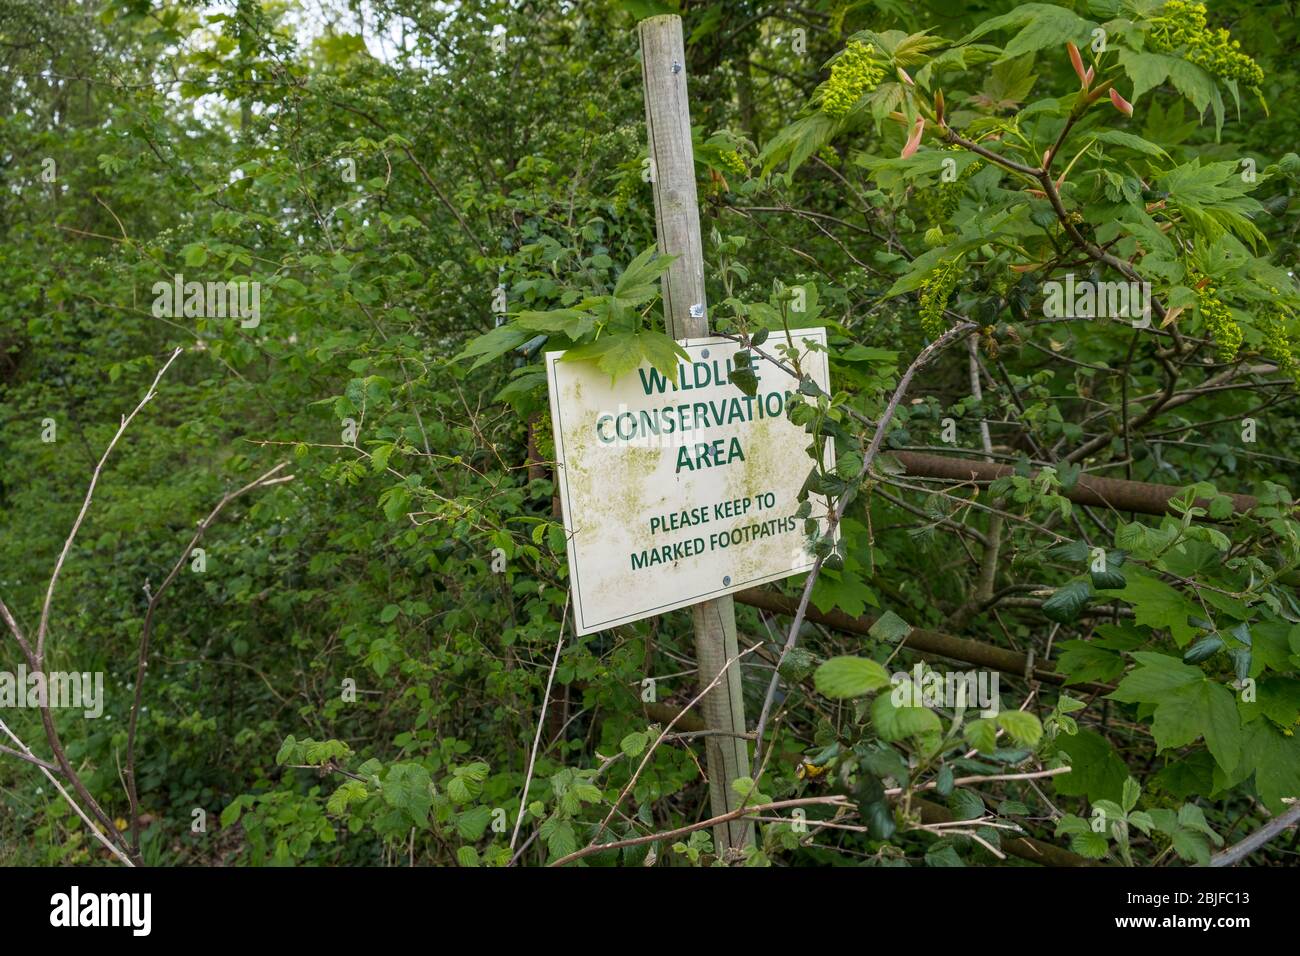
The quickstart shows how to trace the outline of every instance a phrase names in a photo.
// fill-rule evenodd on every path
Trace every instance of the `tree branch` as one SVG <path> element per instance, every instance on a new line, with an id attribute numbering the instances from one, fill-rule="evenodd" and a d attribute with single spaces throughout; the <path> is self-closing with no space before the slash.
<path id="1" fill-rule="evenodd" d="M 853 495 L 850 490 L 856 489 L 871 472 L 871 468 L 879 452 L 889 425 L 916 372 L 939 352 L 968 335 L 978 327 L 973 323 L 963 323 L 951 328 L 921 351 L 902 376 L 877 425 L 871 442 L 864 454 L 862 465 L 849 490 L 842 494 L 827 519 L 827 532 L 832 535 Z M 780 656 L 769 683 L 755 733 L 756 744 L 754 760 L 757 765 L 763 747 L 763 736 L 770 714 L 780 676 L 780 668 L 796 644 L 811 595 L 825 558 L 818 555 L 806 581 L 800 602 Z"/>

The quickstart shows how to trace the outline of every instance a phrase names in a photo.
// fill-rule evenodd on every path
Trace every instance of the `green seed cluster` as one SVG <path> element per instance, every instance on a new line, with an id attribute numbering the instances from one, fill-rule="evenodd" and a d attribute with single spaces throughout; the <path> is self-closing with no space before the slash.
<path id="1" fill-rule="evenodd" d="M 1261 310 L 1257 320 L 1260 329 L 1264 335 L 1262 350 L 1265 356 L 1277 363 L 1279 370 L 1290 373 L 1294 376 L 1300 376 L 1300 361 L 1297 361 L 1292 343 L 1287 330 L 1287 321 L 1291 314 L 1285 307 L 1271 302 Z M 1269 291 L 1276 297 L 1279 293 L 1275 288 Z"/>
<path id="2" fill-rule="evenodd" d="M 825 87 L 821 105 L 822 111 L 832 116 L 842 116 L 848 113 L 861 97 L 875 88 L 884 76 L 884 69 L 875 56 L 874 46 L 857 41 L 849 43 L 842 55 L 832 64 L 830 78 Z"/>
<path id="3" fill-rule="evenodd" d="M 943 315 L 961 272 L 960 265 L 961 255 L 950 258 L 941 260 L 934 272 L 924 286 L 920 294 L 920 322 L 925 333 L 932 338 L 938 338 L 948 326 Z"/>
<path id="4" fill-rule="evenodd" d="M 643 188 L 647 186 L 642 180 L 639 174 L 631 173 L 621 177 L 618 181 L 615 190 L 613 200 L 615 211 L 621 216 L 632 202 L 640 196 Z"/>
<path id="5" fill-rule="evenodd" d="M 1235 80 L 1248 87 L 1260 87 L 1264 78 L 1263 71 L 1251 57 L 1242 52 L 1239 41 L 1233 40 L 1226 29 L 1209 29 L 1206 23 L 1206 8 L 1204 4 L 1182 0 L 1168 0 L 1152 21 L 1152 30 L 1149 38 L 1152 49 L 1162 53 L 1170 53 L 1180 49 L 1186 49 L 1182 54 L 1185 59 L 1224 79 Z"/>
<path id="6" fill-rule="evenodd" d="M 719 161 L 725 170 L 735 176 L 742 177 L 748 175 L 748 168 L 743 158 L 737 150 L 722 151 L 719 157 Z"/>
<path id="7" fill-rule="evenodd" d="M 1243 340 L 1243 333 L 1230 311 L 1218 297 L 1216 287 L 1207 284 L 1197 290 L 1199 310 L 1206 327 L 1211 334 L 1216 344 L 1216 352 L 1221 362 L 1228 362 L 1234 360 Z M 1202 281 L 1205 277 L 1199 274 L 1192 273 L 1193 283 Z"/>
<path id="8" fill-rule="evenodd" d="M 933 211 L 934 221 L 938 223 L 946 223 L 951 216 L 956 210 L 961 198 L 965 191 L 967 182 L 984 166 L 984 160 L 976 160 L 965 168 L 955 181 L 949 182 L 941 182 L 938 194 L 937 202 Z M 949 147 L 958 151 L 961 147 Z"/>

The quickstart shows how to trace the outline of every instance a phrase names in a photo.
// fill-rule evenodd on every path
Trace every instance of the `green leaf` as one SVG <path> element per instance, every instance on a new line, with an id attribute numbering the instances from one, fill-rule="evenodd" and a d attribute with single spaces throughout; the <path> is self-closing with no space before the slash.
<path id="1" fill-rule="evenodd" d="M 481 838 L 491 820 L 492 809 L 482 804 L 465 810 L 458 814 L 455 819 L 455 823 L 458 834 L 465 840 L 476 841 Z"/>
<path id="2" fill-rule="evenodd" d="M 1135 778 L 1130 777 L 1125 780 L 1122 790 L 1122 795 L 1120 804 L 1125 814 L 1132 810 L 1136 805 L 1141 793 L 1141 786 Z"/>
<path id="3" fill-rule="evenodd" d="M 385 802 L 396 809 L 404 810 L 415 823 L 423 827 L 428 825 L 428 814 L 433 801 L 432 783 L 429 772 L 421 765 L 411 761 L 392 764 L 382 781 L 382 794 Z"/>
<path id="4" fill-rule="evenodd" d="M 1104 737 L 1092 730 L 1080 728 L 1076 735 L 1058 736 L 1054 742 L 1057 751 L 1069 758 L 1072 772 L 1051 778 L 1057 793 L 1067 796 L 1081 796 L 1093 801 L 1103 799 L 1122 800 L 1124 782 L 1130 775 L 1127 766 Z"/>
<path id="5" fill-rule="evenodd" d="M 183 260 L 186 267 L 194 268 L 202 266 L 205 264 L 208 258 L 208 252 L 205 246 L 201 243 L 191 243 L 184 246 L 182 249 Z"/>
<path id="6" fill-rule="evenodd" d="M 1209 825 L 1202 810 L 1197 805 L 1188 803 L 1183 805 L 1178 812 L 1178 821 L 1180 825 L 1203 833 L 1217 846 L 1222 846 L 1224 841 Z"/>
<path id="7" fill-rule="evenodd" d="M 472 340 L 453 360 L 457 362 L 470 358 L 477 358 L 470 370 L 476 369 L 496 359 L 527 341 L 531 336 L 527 330 L 514 325 L 507 324 L 496 327 Z"/>
<path id="8" fill-rule="evenodd" d="M 858 617 L 864 613 L 868 603 L 874 605 L 878 602 L 875 594 L 857 574 L 850 571 L 829 569 L 827 564 L 834 564 L 830 557 L 838 557 L 837 553 L 831 555 L 823 565 L 823 571 L 815 583 L 811 601 L 818 609 L 825 613 L 837 608 L 852 617 Z"/>
<path id="9" fill-rule="evenodd" d="M 551 859 L 556 859 L 574 852 L 577 848 L 577 839 L 572 824 L 566 820 L 560 820 L 553 816 L 542 823 L 539 829 L 539 834 L 546 842 Z"/>
<path id="10" fill-rule="evenodd" d="M 1217 764 L 1227 773 L 1236 767 L 1241 754 L 1242 734 L 1234 696 L 1225 686 L 1209 680 L 1203 680 L 1197 683 L 1185 686 L 1164 697 L 1155 709 L 1152 732 L 1159 750 L 1181 747 L 1203 736 Z"/>
<path id="11" fill-rule="evenodd" d="M 671 382 L 676 383 L 679 361 L 690 361 L 685 350 L 666 334 L 649 331 L 632 333 L 608 331 L 597 340 L 566 351 L 562 357 L 563 361 L 594 362 L 600 370 L 611 376 L 611 381 L 636 369 L 646 362 L 666 376 Z"/>
<path id="12" fill-rule="evenodd" d="M 364 801 L 368 795 L 367 787 L 361 781 L 349 780 L 338 787 L 328 800 L 326 806 L 327 812 L 334 815 L 343 815 L 352 803 Z"/>
<path id="13" fill-rule="evenodd" d="M 1183 654 L 1183 661 L 1188 664 L 1196 664 L 1208 659 L 1216 654 L 1226 646 L 1224 640 L 1218 633 L 1214 633 L 1192 644 Z"/>
<path id="14" fill-rule="evenodd" d="M 948 801 L 949 808 L 957 820 L 971 820 L 983 816 L 986 812 L 984 803 L 979 794 L 972 790 L 962 788 L 954 791 Z"/>
<path id="15" fill-rule="evenodd" d="M 1198 668 L 1184 664 L 1171 655 L 1152 652 L 1136 652 L 1132 655 L 1137 665 L 1108 697 L 1127 703 L 1150 703 L 1157 704 L 1171 693 L 1204 680 L 1206 675 Z"/>
<path id="16" fill-rule="evenodd" d="M 1095 832 L 1090 829 L 1085 829 L 1072 834 L 1070 838 L 1071 849 L 1076 853 L 1090 859 L 1103 859 L 1109 851 L 1109 843 L 1105 834 Z"/>
<path id="17" fill-rule="evenodd" d="M 412 498 L 410 491 L 403 485 L 399 484 L 387 489 L 380 497 L 382 509 L 389 522 L 398 520 L 407 514 L 407 510 Z"/>
<path id="18" fill-rule="evenodd" d="M 963 732 L 966 741 L 980 752 L 986 754 L 992 754 L 997 748 L 997 724 L 993 719 L 981 718 L 966 723 Z"/>
<path id="19" fill-rule="evenodd" d="M 869 628 L 869 635 L 879 641 L 890 643 L 897 643 L 905 639 L 912 630 L 911 626 L 893 612 L 886 610 Z"/>
<path id="20" fill-rule="evenodd" d="M 1113 699 L 1131 703 L 1155 704 L 1152 732 L 1159 750 L 1182 747 L 1203 736 L 1216 763 L 1228 774 L 1236 767 L 1242 753 L 1242 730 L 1233 693 L 1221 684 L 1207 679 L 1199 668 L 1187 665 L 1168 655 L 1139 651 L 1132 656 L 1139 663 L 1109 696 Z"/>
<path id="21" fill-rule="evenodd" d="M 1196 633 L 1196 628 L 1187 622 L 1189 618 L 1203 613 L 1198 607 L 1174 588 L 1155 578 L 1145 575 L 1132 574 L 1123 590 L 1115 596 L 1133 605 L 1136 624 L 1168 629 L 1179 647 L 1185 646 Z"/>
<path id="22" fill-rule="evenodd" d="M 949 843 L 941 842 L 927 849 L 924 857 L 926 866 L 931 867 L 961 867 L 965 865 L 953 846 Z"/>
<path id="23" fill-rule="evenodd" d="M 1005 48 L 998 63 L 1049 47 L 1060 49 L 1067 40 L 1081 45 L 1088 39 L 1095 24 L 1078 16 L 1069 9 L 1051 4 L 1031 3 L 1021 5 L 1008 13 L 985 20 L 958 42 L 957 46 L 964 46 L 991 33 L 1006 29 L 1018 29 L 1017 33 Z"/>
<path id="24" fill-rule="evenodd" d="M 1246 725 L 1243 737 L 1241 751 L 1243 759 L 1230 779 L 1243 779 L 1253 771 L 1255 778 L 1255 786 L 1261 800 L 1271 813 L 1281 813 L 1288 806 L 1282 800 L 1300 795 L 1300 735 L 1283 733 L 1266 720 L 1256 720 Z"/>
<path id="25" fill-rule="evenodd" d="M 1109 568 L 1104 571 L 1094 571 L 1090 572 L 1092 587 L 1097 590 L 1119 590 L 1126 587 L 1127 581 L 1123 573 L 1117 569 Z"/>
<path id="26" fill-rule="evenodd" d="M 794 682 L 800 681 L 814 670 L 816 659 L 812 652 L 800 646 L 796 646 L 789 651 L 784 660 L 780 665 L 780 673 L 788 680 Z"/>
<path id="27" fill-rule="evenodd" d="M 623 272 L 616 284 L 613 297 L 629 305 L 637 305 L 654 297 L 658 293 L 655 283 L 659 276 L 668 269 L 677 256 L 673 255 L 657 256 L 657 246 L 651 245 L 634 259 Z"/>
<path id="28" fill-rule="evenodd" d="M 1054 594 L 1044 602 L 1041 609 L 1044 616 L 1050 620 L 1062 623 L 1070 623 L 1076 620 L 1092 595 L 1091 585 L 1086 580 L 1075 580 L 1057 589 Z"/>
<path id="29" fill-rule="evenodd" d="M 936 783 L 935 790 L 938 795 L 946 798 L 952 794 L 954 787 L 954 773 L 950 764 L 945 764 L 939 771 L 936 777 Z"/>
<path id="30" fill-rule="evenodd" d="M 471 846 L 462 846 L 457 849 L 456 853 L 458 864 L 463 867 L 469 867 L 471 868 L 480 866 L 480 858 L 477 849 Z"/>
<path id="31" fill-rule="evenodd" d="M 891 699 L 891 695 L 883 694 L 877 697 L 871 708 L 873 724 L 882 739 L 889 741 L 898 741 L 910 736 L 923 736 L 927 734 L 937 734 L 943 729 L 938 715 L 926 708 L 909 706 L 897 707 Z"/>
<path id="32" fill-rule="evenodd" d="M 1168 155 L 1163 148 L 1137 135 L 1121 130 L 1104 130 L 1091 133 L 1095 140 L 1106 143 L 1121 146 L 1148 155 L 1168 160 Z"/>
<path id="33" fill-rule="evenodd" d="M 767 142 L 759 156 L 765 176 L 780 163 L 787 162 L 786 179 L 790 180 L 797 169 L 815 152 L 830 141 L 841 124 L 836 119 L 821 111 L 817 111 L 783 127 Z"/>
<path id="34" fill-rule="evenodd" d="M 223 828 L 231 826 L 239 820 L 242 814 L 243 808 L 243 797 L 237 798 L 223 810 L 220 816 L 220 823 Z"/>
<path id="35" fill-rule="evenodd" d="M 1026 711 L 1010 710 L 1000 712 L 995 718 L 999 726 L 1019 745 L 1032 748 L 1037 745 L 1042 735 L 1042 727 L 1039 718 L 1035 715 Z"/>
<path id="36" fill-rule="evenodd" d="M 866 822 L 869 830 L 869 836 L 875 840 L 888 840 L 893 836 L 897 829 L 893 808 L 887 800 L 879 799 L 860 804 L 859 810 Z"/>
<path id="37" fill-rule="evenodd" d="M 1171 837 L 1174 850 L 1181 859 L 1201 865 L 1206 865 L 1210 862 L 1211 856 L 1208 842 L 1203 835 L 1187 829 L 1179 829 L 1174 831 Z"/>
<path id="38" fill-rule="evenodd" d="M 1061 643 L 1057 666 L 1058 671 L 1068 676 L 1065 684 L 1098 683 L 1109 683 L 1123 673 L 1126 665 L 1123 656 L 1083 640 L 1069 640 Z"/>
<path id="39" fill-rule="evenodd" d="M 831 659 L 820 665 L 814 673 L 814 684 L 819 693 L 834 700 L 856 697 L 890 685 L 890 676 L 883 666 L 874 660 L 853 656 L 839 656 Z"/>
<path id="40" fill-rule="evenodd" d="M 643 752 L 649 741 L 649 735 L 644 732 L 633 732 L 625 736 L 622 740 L 620 746 L 621 751 L 629 757 L 635 757 L 639 755 Z"/>
<path id="41" fill-rule="evenodd" d="M 752 369 L 744 368 L 733 368 L 729 375 L 729 381 L 740 389 L 743 394 L 752 397 L 757 394 L 759 382 L 757 375 Z"/>
<path id="42" fill-rule="evenodd" d="M 595 327 L 595 317 L 588 312 L 567 308 L 544 312 L 536 311 L 522 311 L 515 317 L 514 322 L 517 326 L 531 331 L 563 334 L 572 340 L 576 340 L 590 332 Z"/>

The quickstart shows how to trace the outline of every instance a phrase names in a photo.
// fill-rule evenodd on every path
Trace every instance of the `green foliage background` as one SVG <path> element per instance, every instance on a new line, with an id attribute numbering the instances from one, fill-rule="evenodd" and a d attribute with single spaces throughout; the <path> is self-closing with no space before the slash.
<path id="1" fill-rule="evenodd" d="M 296 480 L 239 498 L 206 535 L 207 571 L 179 575 L 157 618 L 137 757 L 146 862 L 161 864 L 505 864 L 567 588 L 563 530 L 553 512 L 539 349 L 601 342 L 613 370 L 672 359 L 653 300 L 623 270 L 655 243 L 635 21 L 660 11 L 684 14 L 713 322 L 740 335 L 781 328 L 795 286 L 833 333 L 832 383 L 808 429 L 861 450 L 849 409 L 874 420 L 906 363 L 956 315 L 978 322 L 985 399 L 973 398 L 964 346 L 952 349 L 921 374 L 889 434 L 889 448 L 934 448 L 949 417 L 967 454 L 981 455 L 980 419 L 1003 460 L 1046 467 L 980 493 L 1008 517 L 971 508 L 969 487 L 946 494 L 822 475 L 832 497 L 855 487 L 835 559 L 816 586 L 813 605 L 901 623 L 861 640 L 809 625 L 783 671 L 781 724 L 761 791 L 774 799 L 839 792 L 853 796 L 852 829 L 805 834 L 771 823 L 748 862 L 810 865 L 995 863 L 1003 823 L 1088 857 L 1155 865 L 1201 860 L 1300 796 L 1298 530 L 1292 511 L 1297 223 L 1295 3 L 1214 3 L 1206 31 L 1228 28 L 1241 49 L 1161 26 L 1192 15 L 1153 3 L 813 2 L 345 3 L 0 0 L 0 596 L 29 630 L 99 454 L 175 346 L 185 350 L 111 458 L 53 600 L 49 668 L 107 673 L 105 717 L 56 714 L 70 760 L 115 818 L 129 813 L 120 777 L 147 583 L 157 586 L 215 501 L 281 460 Z M 678 614 L 565 642 L 521 829 L 519 863 L 538 866 L 587 845 L 661 725 L 694 695 L 689 615 Z M 1125 322 L 1044 322 L 1041 281 L 1067 272 L 1119 279 L 1076 247 L 1032 185 L 927 131 L 916 154 L 900 159 L 911 124 L 942 88 L 950 127 L 999 154 L 1036 166 L 1078 100 L 1069 39 L 1134 108 L 1130 119 L 1104 98 L 1082 115 L 1054 169 L 1077 231 L 1136 267 L 1175 317 L 1169 326 L 1137 335 Z M 890 705 L 873 669 L 908 669 L 920 657 L 893 645 L 906 626 L 935 628 L 1049 658 L 1076 683 L 1118 686 L 1110 695 L 1004 678 L 1002 719 Z M 0 863 L 51 864 L 110 860 L 33 767 L 0 754 Z M 696 740 L 658 747 L 603 839 L 632 837 L 698 821 L 707 802 Z M 1076 508 L 1064 497 L 1081 471 L 1262 497 L 1254 514 L 1222 522 L 1221 503 L 1162 519 Z M 152 286 L 173 276 L 262 283 L 262 322 L 154 317 Z M 586 857 L 595 866 L 712 863 L 708 832 Z M 747 709 L 757 714 L 786 622 L 738 605 L 742 635 L 769 644 L 768 661 L 743 665 Z M 924 831 L 910 797 L 930 788 L 980 839 Z M 954 779 L 1070 764 L 1073 772 L 1039 781 L 954 786 Z M 38 754 L 46 751 L 38 717 L 21 709 L 0 715 Z M 1117 579 L 1088 571 L 1095 545 L 1118 552 Z M 994 521 L 1003 540 L 990 583 L 980 576 Z M 1108 52 L 1089 53 L 1090 28 L 1109 25 Z M 0 669 L 17 670 L 21 654 L 4 634 Z M 658 676 L 658 709 L 640 699 L 644 677 Z M 1294 863 L 1285 841 L 1253 859 Z M 1144 418 L 1157 395 L 1189 396 Z M 1242 443 L 1244 417 L 1258 421 L 1258 442 Z M 963 175 L 941 181 L 946 156 Z"/>

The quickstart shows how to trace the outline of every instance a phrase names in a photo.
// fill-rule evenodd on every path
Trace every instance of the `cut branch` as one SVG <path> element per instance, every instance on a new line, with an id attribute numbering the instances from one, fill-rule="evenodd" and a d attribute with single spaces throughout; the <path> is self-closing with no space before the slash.
<path id="1" fill-rule="evenodd" d="M 1105 478 L 1081 473 L 1076 483 L 1069 491 L 1061 491 L 1062 495 L 1077 504 L 1102 506 L 1116 510 L 1158 515 L 1170 513 L 1169 501 L 1181 492 L 1182 488 L 1145 482 Z M 896 451 L 889 453 L 905 466 L 908 476 L 944 479 L 956 482 L 990 481 L 1017 473 L 1011 465 L 914 452 Z M 1240 514 L 1256 507 L 1257 499 L 1249 495 L 1231 494 L 1234 512 Z M 1208 500 L 1200 497 L 1196 502 L 1198 507 L 1208 507 Z"/>
<path id="2" fill-rule="evenodd" d="M 850 488 L 841 495 L 827 519 L 827 535 L 833 535 L 845 509 L 853 497 L 853 493 L 872 472 L 872 467 L 882 445 L 886 433 L 899 404 L 908 391 L 914 375 L 942 350 L 963 339 L 978 327 L 974 323 L 966 322 L 950 328 L 920 352 L 903 374 L 876 426 L 872 440 L 864 453 L 861 467 Z M 758 764 L 764 743 L 763 736 L 770 714 L 780 676 L 780 668 L 796 644 L 814 587 L 824 563 L 825 555 L 818 555 L 809 573 L 785 643 L 769 683 L 755 733 L 756 744 L 754 762 Z"/>
<path id="3" fill-rule="evenodd" d="M 1052 662 L 1031 662 L 1026 654 L 941 632 L 912 627 L 904 641 L 906 649 L 992 669 L 1008 675 L 1062 686 L 1067 677 L 1056 671 Z M 798 610 L 798 603 L 793 597 L 767 590 L 753 588 L 734 593 L 736 602 L 777 614 L 792 615 Z M 867 636 L 875 621 L 872 617 L 854 617 L 837 610 L 823 612 L 809 607 L 804 616 L 815 623 L 846 633 Z M 1105 685 L 1089 683 L 1074 684 L 1080 691 L 1108 693 L 1114 688 Z"/>

